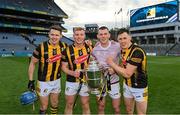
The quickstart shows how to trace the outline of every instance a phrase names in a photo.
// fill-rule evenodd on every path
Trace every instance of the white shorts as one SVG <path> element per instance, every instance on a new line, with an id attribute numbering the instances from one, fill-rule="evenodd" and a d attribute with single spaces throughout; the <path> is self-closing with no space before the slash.
<path id="1" fill-rule="evenodd" d="M 77 92 L 79 87 L 79 83 L 77 82 L 70 82 L 66 81 L 66 85 L 65 92 L 66 95 L 75 95 Z M 86 83 L 83 83 L 81 89 L 79 93 L 80 96 L 89 96 L 88 90 L 89 91 L 88 87 Z"/>
<path id="2" fill-rule="evenodd" d="M 134 101 L 140 102 L 149 100 L 148 99 L 148 87 L 144 88 L 134 88 L 127 86 L 124 82 L 123 86 L 123 90 L 124 88 L 123 93 L 124 97 L 127 98 L 133 98 L 136 100 Z"/>
<path id="3" fill-rule="evenodd" d="M 57 79 L 57 80 L 45 82 L 41 81 L 37 81 L 37 92 L 39 96 L 47 96 L 51 93 L 60 93 L 61 89 L 61 82 L 60 84 L 61 80 L 59 79 Z"/>
<path id="4" fill-rule="evenodd" d="M 116 99 L 120 98 L 121 94 L 120 93 L 120 88 L 119 81 L 118 83 L 112 84 L 111 87 L 111 91 L 108 92 L 108 94 L 112 99 Z M 106 92 L 103 96 L 105 97 L 107 95 Z M 99 97 L 101 95 L 99 94 L 95 96 Z"/>

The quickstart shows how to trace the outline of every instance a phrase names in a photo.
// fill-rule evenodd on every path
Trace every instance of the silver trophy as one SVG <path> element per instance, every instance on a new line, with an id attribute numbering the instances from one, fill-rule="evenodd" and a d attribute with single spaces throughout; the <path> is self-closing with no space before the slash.
<path id="1" fill-rule="evenodd" d="M 91 94 L 99 94 L 99 89 L 101 85 L 102 73 L 101 68 L 98 67 L 98 64 L 96 60 L 92 60 L 94 61 L 89 62 L 89 65 L 87 69 L 86 70 L 87 82 L 90 89 Z"/>

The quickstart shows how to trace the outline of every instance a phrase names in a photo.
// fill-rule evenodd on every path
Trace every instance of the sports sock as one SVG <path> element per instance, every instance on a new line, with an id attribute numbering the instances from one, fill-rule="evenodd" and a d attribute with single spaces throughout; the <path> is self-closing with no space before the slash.
<path id="1" fill-rule="evenodd" d="M 50 110 L 51 114 L 57 114 L 58 111 L 58 107 L 52 107 L 51 105 Z"/>

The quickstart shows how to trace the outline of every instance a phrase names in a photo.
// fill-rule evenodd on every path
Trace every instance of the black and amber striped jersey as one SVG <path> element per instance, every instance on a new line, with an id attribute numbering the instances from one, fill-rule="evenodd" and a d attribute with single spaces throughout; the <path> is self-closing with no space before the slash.
<path id="1" fill-rule="evenodd" d="M 62 61 L 67 62 L 68 62 L 68 67 L 69 69 L 74 71 L 77 70 L 83 70 L 88 67 L 88 66 L 90 55 L 92 51 L 92 46 L 90 46 L 86 44 L 83 44 L 85 45 L 81 48 L 74 47 L 76 46 L 73 44 L 69 46 L 68 46 L 64 52 L 63 51 Z M 79 82 L 79 79 L 74 77 L 74 76 L 67 75 L 67 81 L 72 82 Z M 83 74 L 81 74 L 80 77 L 83 78 L 84 82 L 86 80 L 85 77 L 85 75 Z"/>
<path id="2" fill-rule="evenodd" d="M 61 76 L 61 59 L 62 55 L 61 55 L 63 51 L 64 51 L 67 46 L 67 44 L 60 42 L 55 46 L 52 45 L 48 42 L 50 41 L 46 41 L 42 43 L 34 50 L 33 54 L 33 58 L 34 57 L 38 59 L 39 59 L 38 77 L 38 80 L 41 81 L 53 81 L 60 78 Z"/>
<path id="3" fill-rule="evenodd" d="M 138 46 L 134 44 L 132 44 L 129 48 L 123 51 L 123 50 L 121 51 L 122 55 L 122 64 L 125 69 L 127 64 L 128 63 L 132 65 L 137 66 L 137 69 L 136 70 L 130 78 L 125 78 L 124 82 L 129 86 L 135 88 L 143 88 L 147 87 L 147 59 L 146 54 L 144 50 Z"/>

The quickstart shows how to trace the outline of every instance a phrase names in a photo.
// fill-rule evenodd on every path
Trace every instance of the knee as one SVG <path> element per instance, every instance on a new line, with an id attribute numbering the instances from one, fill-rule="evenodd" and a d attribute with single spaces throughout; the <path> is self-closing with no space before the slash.
<path id="1" fill-rule="evenodd" d="M 114 111 L 116 114 L 120 113 L 120 109 L 119 105 L 113 105 Z"/>
<path id="2" fill-rule="evenodd" d="M 52 102 L 51 105 L 53 107 L 57 107 L 58 106 L 58 102 L 60 101 L 56 100 Z"/>
<path id="3" fill-rule="evenodd" d="M 98 109 L 102 111 L 104 111 L 105 108 L 105 104 L 103 103 L 99 103 L 98 105 Z"/>
<path id="4" fill-rule="evenodd" d="M 45 111 L 47 110 L 48 106 L 48 104 L 44 104 L 40 106 L 40 110 Z"/>
<path id="5" fill-rule="evenodd" d="M 68 101 L 66 103 L 66 107 L 69 108 L 73 108 L 73 104 L 75 103 Z"/>
<path id="6" fill-rule="evenodd" d="M 115 114 L 119 114 L 120 112 L 120 108 L 118 107 L 114 107 L 114 110 Z"/>
<path id="7" fill-rule="evenodd" d="M 126 106 L 126 111 L 128 114 L 132 114 L 133 112 L 133 108 L 128 106 Z"/>
<path id="8" fill-rule="evenodd" d="M 83 109 L 85 110 L 89 110 L 89 103 L 84 103 L 86 104 L 82 104 Z"/>

